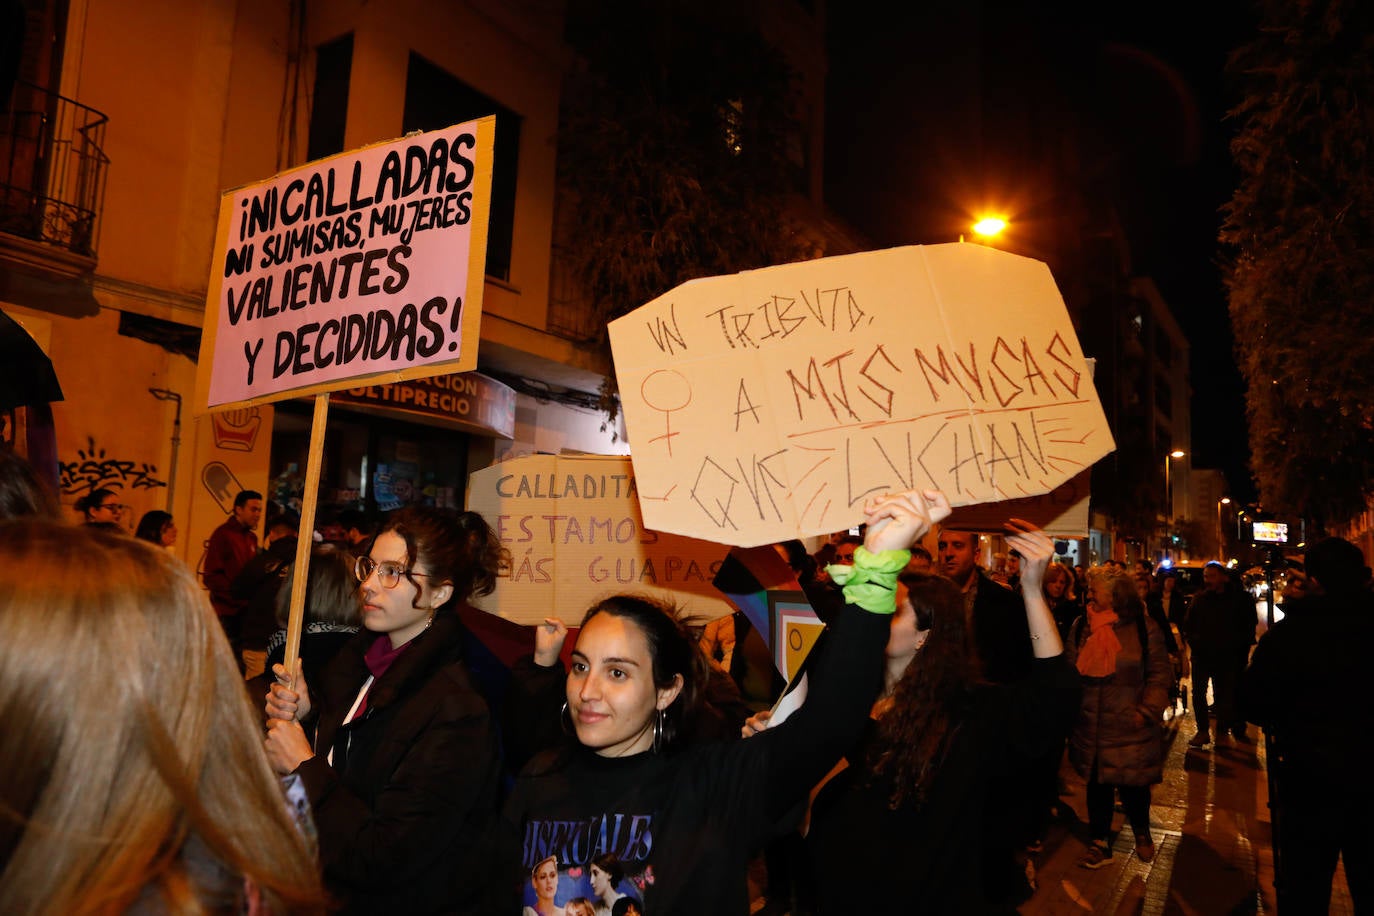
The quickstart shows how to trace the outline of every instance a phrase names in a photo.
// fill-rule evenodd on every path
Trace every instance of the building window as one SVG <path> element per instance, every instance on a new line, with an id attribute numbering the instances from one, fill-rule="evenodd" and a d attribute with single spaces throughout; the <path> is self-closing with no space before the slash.
<path id="1" fill-rule="evenodd" d="M 352 33 L 317 47 L 313 105 L 310 120 L 307 158 L 311 161 L 340 153 L 344 150 L 345 132 L 353 50 Z"/>
<path id="2" fill-rule="evenodd" d="M 1155 346 L 1157 359 L 1164 367 L 1171 367 L 1173 363 L 1173 349 L 1172 344 L 1166 332 L 1161 328 L 1157 328 L 1155 336 Z"/>
<path id="3" fill-rule="evenodd" d="M 486 275 L 509 282 L 513 246 L 514 216 L 521 127 L 522 118 L 419 55 L 412 53 L 409 61 L 403 118 L 404 132 L 435 130 L 489 115 L 496 115 L 495 143 L 487 245 Z"/>
<path id="4" fill-rule="evenodd" d="M 1172 388 L 1164 379 L 1156 376 L 1155 383 L 1155 406 L 1160 413 L 1167 418 L 1172 418 Z"/>

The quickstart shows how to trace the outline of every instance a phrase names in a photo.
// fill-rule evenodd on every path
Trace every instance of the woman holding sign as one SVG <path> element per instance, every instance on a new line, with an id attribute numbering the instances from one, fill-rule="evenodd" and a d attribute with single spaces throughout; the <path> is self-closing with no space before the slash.
<path id="1" fill-rule="evenodd" d="M 299 773 L 304 781 L 320 833 L 321 856 L 327 885 L 343 898 L 344 912 L 491 912 L 481 892 L 492 888 L 490 855 L 500 773 L 496 741 L 487 705 L 472 683 L 461 653 L 466 634 L 455 608 L 469 597 L 493 590 L 502 550 L 489 525 L 476 513 L 413 508 L 393 514 L 354 569 L 361 589 L 363 630 L 333 658 L 311 690 L 306 687 L 298 664 L 293 686 L 281 664 L 267 700 L 269 757 L 278 773 Z M 315 725 L 314 743 L 307 739 L 302 723 Z"/>
<path id="2" fill-rule="evenodd" d="M 807 843 L 815 882 L 818 913 L 881 912 L 891 907 L 891 875 L 900 874 L 905 891 L 929 913 L 1013 912 L 1013 904 L 987 898 L 998 873 L 1011 862 L 988 857 L 984 840 L 988 822 L 1006 816 L 1005 811 L 989 810 L 992 789 L 1031 765 L 1059 731 L 1053 727 L 1078 679 L 1065 659 L 1057 628 L 1040 585 L 1054 547 L 1051 538 L 1030 524 L 1013 519 L 1006 527 L 1006 541 L 1022 554 L 1020 585 L 1034 658 L 1029 681 L 997 685 L 979 679 L 974 669 L 963 593 L 950 579 L 921 572 L 903 576 L 913 613 L 894 618 L 893 643 L 910 647 L 909 660 L 861 742 L 847 754 L 847 766 L 821 787 L 813 800 Z M 919 618 L 931 620 L 927 637 L 916 647 Z"/>
<path id="3" fill-rule="evenodd" d="M 946 498 L 934 490 L 871 499 L 865 507 L 868 534 L 854 565 L 842 571 L 846 604 L 810 667 L 811 691 L 807 703 L 786 722 L 753 740 L 678 745 L 697 705 L 706 663 L 693 635 L 671 610 L 632 594 L 600 601 L 584 616 L 566 680 L 558 668 L 544 668 L 539 685 L 523 684 L 537 717 L 563 699 L 561 717 L 573 740 L 536 758 L 521 772 L 504 814 L 511 858 L 505 871 L 513 894 L 537 863 L 550 855 L 586 876 L 593 856 L 614 851 L 634 887 L 642 889 L 645 912 L 747 913 L 746 867 L 781 817 L 795 805 L 853 741 L 880 686 L 897 574 L 907 565 L 907 548 L 950 512 Z M 541 644 L 557 637 L 557 624 L 539 630 Z"/>

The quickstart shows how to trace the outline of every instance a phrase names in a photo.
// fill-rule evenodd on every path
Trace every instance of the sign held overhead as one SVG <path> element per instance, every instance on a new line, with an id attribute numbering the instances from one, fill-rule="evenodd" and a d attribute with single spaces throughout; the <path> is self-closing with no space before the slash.
<path id="1" fill-rule="evenodd" d="M 810 261 L 688 282 L 610 324 L 610 338 L 645 523 L 650 528 L 744 547 L 839 531 L 861 522 L 863 501 L 871 494 L 929 487 L 943 490 L 955 507 L 1048 494 L 1112 450 L 1114 444 L 1064 303 L 1045 264 L 973 243 L 900 248 Z"/>
<path id="2" fill-rule="evenodd" d="M 284 172 L 266 181 L 226 193 L 222 198 L 208 291 L 196 402 L 198 413 L 353 387 L 362 379 L 386 382 L 475 369 L 483 285 L 495 118 L 490 117 L 349 152 Z"/>

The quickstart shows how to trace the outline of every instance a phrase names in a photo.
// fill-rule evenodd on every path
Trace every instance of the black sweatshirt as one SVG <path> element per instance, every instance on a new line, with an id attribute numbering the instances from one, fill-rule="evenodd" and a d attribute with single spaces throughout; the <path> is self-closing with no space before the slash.
<path id="1" fill-rule="evenodd" d="M 746 740 L 693 745 L 672 754 L 647 752 L 623 758 L 603 758 L 577 744 L 541 755 L 522 771 L 504 813 L 513 889 L 527 894 L 533 867 L 552 854 L 560 869 L 558 906 L 575 896 L 594 898 L 589 883 L 590 860 L 606 851 L 617 853 L 627 877 L 617 889 L 640 898 L 649 916 L 748 913 L 747 867 L 782 816 L 797 803 L 857 738 L 880 686 L 890 618 L 849 606 L 839 617 L 811 669 L 809 698 L 784 724 Z M 559 668 L 546 669 L 545 702 L 561 701 L 563 678 Z M 509 913 L 521 912 L 513 897 Z"/>
<path id="2" fill-rule="evenodd" d="M 924 804 L 918 808 L 908 800 L 894 810 L 889 804 L 894 786 L 891 772 L 875 778 L 868 770 L 866 752 L 873 733 L 848 755 L 852 764 L 823 786 L 813 805 L 807 843 L 817 895 L 817 912 L 825 916 L 836 914 L 910 911 L 935 914 L 1009 912 L 986 897 L 991 876 L 985 873 L 984 840 L 988 812 L 986 806 L 990 790 L 1030 765 L 1061 730 L 1056 721 L 1077 686 L 1077 673 L 1062 655 L 1034 660 L 1029 680 L 1015 684 L 987 684 L 971 690 L 945 758 L 932 778 Z"/>

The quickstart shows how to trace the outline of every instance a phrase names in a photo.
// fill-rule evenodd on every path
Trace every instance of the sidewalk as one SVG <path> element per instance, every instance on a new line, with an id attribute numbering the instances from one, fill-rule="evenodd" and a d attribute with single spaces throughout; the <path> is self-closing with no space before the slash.
<path id="1" fill-rule="evenodd" d="M 1052 826 L 1042 852 L 1035 856 L 1038 890 L 1019 910 L 1025 916 L 1060 916 L 1064 914 L 1181 914 L 1275 914 L 1274 871 L 1263 737 L 1256 727 L 1249 730 L 1256 743 L 1248 745 L 1225 740 L 1203 749 L 1187 748 L 1196 728 L 1191 712 L 1179 714 L 1166 724 L 1167 746 L 1164 782 L 1153 789 L 1151 819 L 1157 851 L 1153 864 L 1142 863 L 1134 854 L 1134 838 L 1119 809 L 1113 824 L 1118 833 L 1111 865 L 1092 872 L 1075 864 L 1086 848 L 1085 782 L 1066 764 L 1062 767 L 1067 793 L 1060 799 L 1069 810 Z M 1330 914 L 1354 914 L 1342 871 L 1338 868 Z"/>

